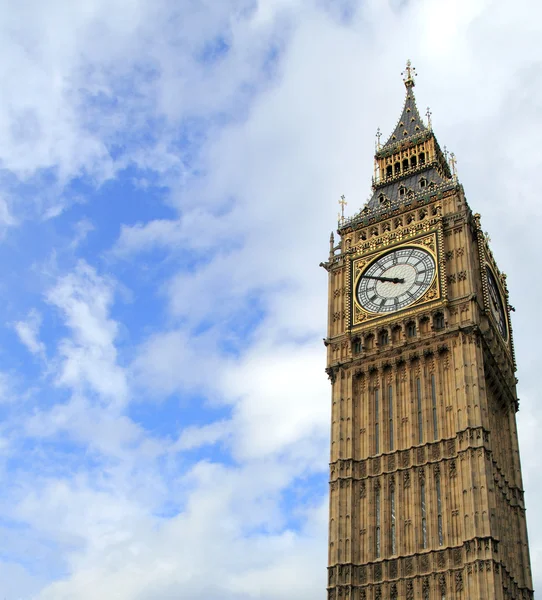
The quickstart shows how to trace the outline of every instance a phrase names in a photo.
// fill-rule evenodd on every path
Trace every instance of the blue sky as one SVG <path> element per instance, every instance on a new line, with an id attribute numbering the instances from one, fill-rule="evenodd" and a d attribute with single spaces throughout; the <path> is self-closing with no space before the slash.
<path id="1" fill-rule="evenodd" d="M 2 6 L 0 68 L 4 89 L 0 105 L 0 294 L 4 318 L 0 328 L 0 464 L 3 486 L 0 507 L 0 596 L 10 600 L 166 600 L 178 598 L 291 600 L 325 598 L 327 546 L 327 478 L 330 387 L 324 372 L 327 276 L 317 265 L 327 257 L 329 234 L 336 225 L 339 195 L 347 194 L 347 215 L 361 209 L 369 194 L 375 129 L 380 126 L 386 138 L 400 114 L 404 91 L 400 76 L 406 58 L 412 58 L 419 74 L 416 93 L 421 112 L 430 103 L 438 140 L 456 153 L 460 177 L 473 210 L 481 213 L 499 263 L 508 274 L 519 368 L 521 408 L 519 420 L 535 584 L 542 565 L 542 521 L 534 509 L 539 491 L 537 435 L 542 416 L 538 403 L 538 353 L 531 336 L 542 286 L 533 273 L 534 258 L 542 252 L 536 217 L 540 216 L 537 143 L 541 136 L 541 10 L 533 0 L 519 0 L 512 7 L 486 0 L 422 1 L 230 0 L 90 0 L 86 3 L 33 1 Z"/>

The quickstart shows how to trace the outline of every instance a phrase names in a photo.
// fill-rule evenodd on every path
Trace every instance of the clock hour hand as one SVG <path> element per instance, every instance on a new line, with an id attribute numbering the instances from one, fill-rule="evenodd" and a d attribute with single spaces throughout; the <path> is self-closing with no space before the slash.
<path id="1" fill-rule="evenodd" d="M 401 278 L 380 277 L 376 276 L 362 275 L 361 277 L 366 279 L 370 279 L 385 282 L 389 282 L 397 284 L 398 283 L 404 283 L 405 279 Z"/>

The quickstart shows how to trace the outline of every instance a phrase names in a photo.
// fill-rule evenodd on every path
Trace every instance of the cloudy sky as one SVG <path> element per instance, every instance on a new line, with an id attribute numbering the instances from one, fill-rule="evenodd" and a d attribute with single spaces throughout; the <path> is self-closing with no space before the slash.
<path id="1" fill-rule="evenodd" d="M 368 197 L 376 127 L 389 135 L 400 113 L 405 93 L 400 74 L 408 57 L 418 70 L 416 96 L 422 113 L 429 104 L 438 140 L 457 155 L 459 176 L 473 210 L 480 212 L 499 264 L 508 274 L 519 368 L 519 423 L 535 587 L 542 585 L 542 515 L 537 511 L 542 457 L 537 441 L 542 420 L 537 337 L 542 281 L 536 265 L 542 254 L 540 164 L 542 132 L 542 7 L 536 0 L 249 0 L 2 0 L 0 30 L 0 241 L 2 322 L 0 328 L 0 597 L 9 600 L 145 600 L 204 599 L 323 600 L 325 596 L 329 383 L 324 373 L 327 278 L 318 264 L 327 257 L 329 232 L 336 227 L 339 195 L 347 195 L 349 215 L 361 208 Z"/>

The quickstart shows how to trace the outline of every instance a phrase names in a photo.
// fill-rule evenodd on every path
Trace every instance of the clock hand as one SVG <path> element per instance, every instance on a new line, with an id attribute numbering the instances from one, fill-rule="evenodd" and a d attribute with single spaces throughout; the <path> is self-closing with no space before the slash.
<path id="1" fill-rule="evenodd" d="M 375 280 L 384 282 L 399 283 L 403 283 L 406 281 L 402 278 L 397 278 L 381 277 L 365 275 L 362 275 L 361 278 L 363 278 Z"/>

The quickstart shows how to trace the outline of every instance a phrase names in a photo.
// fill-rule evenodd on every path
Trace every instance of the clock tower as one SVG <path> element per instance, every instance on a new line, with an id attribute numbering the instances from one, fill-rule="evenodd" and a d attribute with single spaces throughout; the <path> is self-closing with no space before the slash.
<path id="1" fill-rule="evenodd" d="M 429 122 L 421 120 L 414 97 L 414 72 L 409 62 L 403 77 L 407 95 L 399 122 L 384 145 L 377 144 L 372 196 L 364 208 L 351 218 L 340 217 L 337 244 L 331 234 L 329 259 L 323 265 L 329 273 L 329 303 L 326 369 L 332 384 L 328 600 L 532 600 L 532 583 L 515 413 L 518 409 L 514 353 L 506 277 L 498 267 L 481 226 L 479 213 L 473 215 L 455 171 L 455 158 L 441 149 Z"/>

